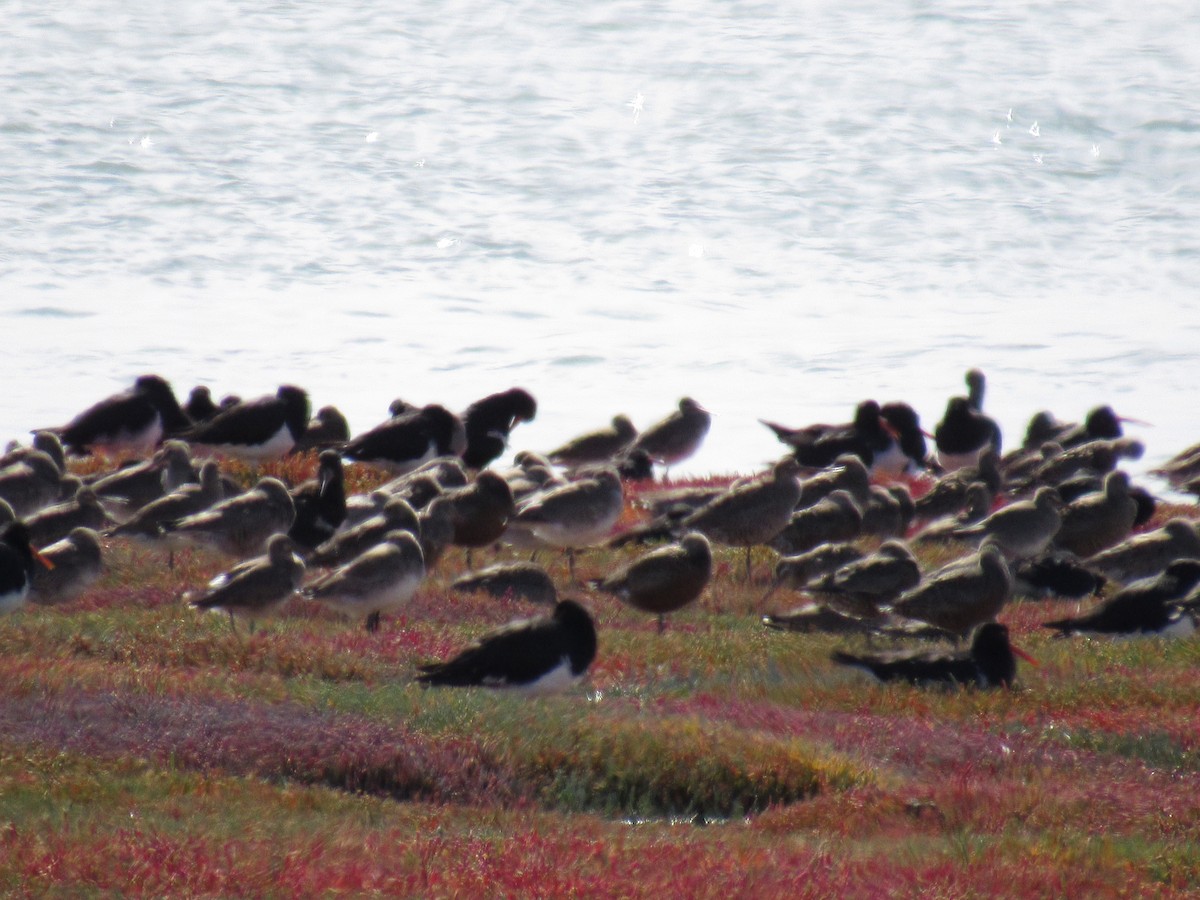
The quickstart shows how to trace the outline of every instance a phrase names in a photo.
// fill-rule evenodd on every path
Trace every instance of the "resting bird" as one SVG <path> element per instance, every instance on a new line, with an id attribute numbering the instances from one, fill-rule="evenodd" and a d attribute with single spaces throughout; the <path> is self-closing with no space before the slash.
<path id="1" fill-rule="evenodd" d="M 537 410 L 536 400 L 529 392 L 521 388 L 513 388 L 488 396 L 471 404 L 462 416 L 466 439 L 466 447 L 462 455 L 464 464 L 473 469 L 481 469 L 504 453 L 510 433 L 517 424 L 534 420 Z"/>
<path id="2" fill-rule="evenodd" d="M 417 680 L 424 684 L 438 686 L 478 686 L 518 688 L 531 693 L 541 693 L 564 689 L 582 679 L 595 657 L 597 649 L 597 635 L 591 615 L 578 603 L 567 598 L 558 602 L 550 617 L 517 621 L 485 635 L 448 661 L 421 666 Z"/>
<path id="3" fill-rule="evenodd" d="M 181 433 L 180 437 L 193 445 L 253 462 L 278 459 L 292 451 L 305 434 L 309 418 L 310 402 L 307 392 L 297 386 L 281 385 L 275 394 L 237 403 L 220 411 L 216 416 Z"/>
<path id="4" fill-rule="evenodd" d="M 863 669 L 882 681 L 906 681 L 917 686 L 942 685 L 949 687 L 972 686 L 980 688 L 1011 687 L 1016 677 L 1016 655 L 1035 665 L 1033 658 L 1010 643 L 1008 629 L 1003 624 L 991 622 L 979 627 L 968 652 L 932 654 L 928 653 L 854 654 L 838 651 L 831 656 L 834 662 Z"/>
<path id="5" fill-rule="evenodd" d="M 1190 614 L 1180 608 L 1188 595 L 1200 582 L 1200 560 L 1186 559 L 1173 561 L 1160 576 L 1133 582 L 1084 615 L 1043 623 L 1044 627 L 1055 630 L 1064 636 L 1074 633 L 1089 633 L 1115 635 L 1158 635 L 1175 636 L 1191 634 L 1195 629 L 1195 624 Z"/>
<path id="6" fill-rule="evenodd" d="M 654 461 L 663 464 L 667 472 L 673 465 L 690 457 L 696 452 L 707 434 L 711 424 L 711 414 L 691 397 L 685 397 L 680 400 L 676 411 L 645 429 L 636 438 L 630 448 L 630 452 L 643 451 Z"/>

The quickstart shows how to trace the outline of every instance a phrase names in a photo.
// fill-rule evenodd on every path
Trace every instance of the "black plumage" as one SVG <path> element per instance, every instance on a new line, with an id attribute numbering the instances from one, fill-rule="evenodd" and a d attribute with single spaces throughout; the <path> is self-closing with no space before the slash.
<path id="1" fill-rule="evenodd" d="M 169 383 L 159 375 L 144 375 L 137 378 L 131 389 L 100 401 L 79 414 L 66 426 L 50 430 L 58 435 L 68 452 L 78 455 L 86 455 L 97 449 L 146 453 L 164 438 L 180 432 L 190 424 L 180 406 Z"/>
<path id="2" fill-rule="evenodd" d="M 306 390 L 292 385 L 281 385 L 275 394 L 237 403 L 223 410 L 210 420 L 191 427 L 180 435 L 184 440 L 232 455 L 256 459 L 279 458 L 291 451 L 305 433 L 310 413 L 310 403 Z"/>
<path id="3" fill-rule="evenodd" d="M 1160 575 L 1133 582 L 1084 615 L 1043 623 L 1044 627 L 1055 630 L 1064 636 L 1073 633 L 1091 633 L 1115 635 L 1158 634 L 1171 629 L 1177 623 L 1186 626 L 1180 606 L 1188 595 L 1200 582 L 1200 560 L 1182 559 L 1171 563 Z"/>
<path id="4" fill-rule="evenodd" d="M 483 468 L 505 452 L 511 431 L 519 423 L 534 420 L 537 410 L 536 399 L 527 391 L 520 388 L 512 388 L 505 391 L 490 395 L 471 404 L 464 413 L 462 417 L 466 435 L 466 448 L 462 455 L 464 464 L 473 469 Z"/>
<path id="5" fill-rule="evenodd" d="M 974 686 L 979 688 L 1010 687 L 1016 676 L 1016 662 L 1014 651 L 1028 660 L 1027 655 L 1011 646 L 1007 626 L 993 622 L 979 626 L 969 651 L 954 653 L 916 653 L 854 654 L 838 651 L 831 656 L 834 662 L 866 670 L 882 681 L 905 681 L 915 685 Z"/>
<path id="6" fill-rule="evenodd" d="M 467 445 L 462 420 L 439 404 L 429 404 L 416 411 L 405 412 L 388 420 L 345 443 L 341 449 L 342 455 L 349 460 L 382 464 L 403 472 L 410 471 L 439 456 L 460 456 Z"/>
<path id="7" fill-rule="evenodd" d="M 319 456 L 316 476 L 291 492 L 296 511 L 296 518 L 287 535 L 301 548 L 311 550 L 332 537 L 346 517 L 346 501 L 343 464 L 339 452 L 332 450 L 323 450 Z"/>

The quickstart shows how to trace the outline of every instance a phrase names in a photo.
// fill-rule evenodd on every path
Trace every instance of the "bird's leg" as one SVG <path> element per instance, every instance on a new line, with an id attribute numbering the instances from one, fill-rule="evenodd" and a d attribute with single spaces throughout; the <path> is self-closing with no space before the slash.
<path id="1" fill-rule="evenodd" d="M 467 570 L 472 570 L 472 547 L 466 548 L 465 561 Z"/>
<path id="2" fill-rule="evenodd" d="M 574 557 L 574 548 L 568 547 L 566 550 L 568 561 L 569 574 L 571 583 L 577 585 L 579 584 L 575 574 Z"/>
<path id="3" fill-rule="evenodd" d="M 665 632 L 665 616 L 661 612 L 658 616 L 658 633 L 661 635 Z"/>
<path id="4" fill-rule="evenodd" d="M 751 547 L 747 546 L 746 550 L 745 565 L 745 580 L 748 585 L 751 580 Z"/>
<path id="5" fill-rule="evenodd" d="M 366 629 L 368 633 L 377 633 L 380 627 L 381 615 L 380 611 L 376 610 L 369 614 L 366 620 Z"/>

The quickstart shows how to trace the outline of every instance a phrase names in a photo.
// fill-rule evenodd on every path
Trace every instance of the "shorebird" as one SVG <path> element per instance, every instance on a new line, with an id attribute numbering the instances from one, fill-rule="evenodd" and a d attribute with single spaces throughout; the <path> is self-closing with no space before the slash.
<path id="1" fill-rule="evenodd" d="M 62 474 L 50 456 L 42 451 L 32 451 L 21 460 L 0 470 L 0 499 L 6 500 L 18 517 L 25 517 L 54 502 L 59 495 Z"/>
<path id="2" fill-rule="evenodd" d="M 210 389 L 203 385 L 197 385 L 192 388 L 186 401 L 183 406 L 183 411 L 192 424 L 197 424 L 213 419 L 221 410 L 213 400 Z"/>
<path id="3" fill-rule="evenodd" d="M 954 537 L 981 541 L 991 536 L 1011 560 L 1035 556 L 1044 551 L 1059 532 L 1062 525 L 1061 503 L 1052 487 L 1042 487 L 1036 491 L 1033 499 L 1014 502 L 989 515 L 980 522 L 955 529 L 952 533 Z"/>
<path id="4" fill-rule="evenodd" d="M 902 484 L 897 483 L 886 486 L 872 486 L 867 504 L 861 508 L 862 516 L 861 535 L 883 538 L 903 537 L 907 533 L 915 512 L 914 502 L 908 488 Z"/>
<path id="5" fill-rule="evenodd" d="M 762 621 L 765 626 L 774 630 L 804 633 L 844 634 L 869 635 L 875 633 L 875 627 L 872 622 L 837 611 L 819 603 L 810 603 L 795 609 L 780 613 L 763 616 Z"/>
<path id="6" fill-rule="evenodd" d="M 323 450 L 341 445 L 350 439 L 351 435 L 347 419 L 336 406 L 327 405 L 320 408 L 312 419 L 308 422 L 303 435 L 297 442 L 292 452 L 297 453 L 315 449 Z"/>
<path id="7" fill-rule="evenodd" d="M 144 506 L 187 483 L 194 483 L 197 479 L 197 471 L 191 459 L 187 443 L 169 438 L 148 460 L 118 469 L 92 482 L 91 487 L 119 518 L 126 517 Z"/>
<path id="8" fill-rule="evenodd" d="M 510 527 L 518 533 L 530 534 L 541 544 L 566 549 L 571 580 L 575 583 L 574 551 L 601 543 L 607 537 L 623 511 L 624 503 L 622 485 L 616 471 L 610 467 L 601 467 L 590 472 L 587 476 L 546 492 L 533 495 L 520 506 L 510 520 Z"/>
<path id="9" fill-rule="evenodd" d="M 461 456 L 466 447 L 466 434 L 462 420 L 439 404 L 429 404 L 417 410 L 403 413 L 346 442 L 341 448 L 343 456 L 351 460 L 382 465 L 401 474 L 407 473 L 440 456 Z"/>
<path id="10" fill-rule="evenodd" d="M 813 506 L 799 510 L 790 515 L 784 526 L 768 542 L 769 546 L 785 555 L 794 555 L 806 552 L 826 543 L 852 540 L 858 537 L 862 528 L 862 511 L 847 491 L 837 490 Z"/>
<path id="11" fill-rule="evenodd" d="M 23 461 L 25 457 L 36 451 L 43 453 L 50 457 L 61 474 L 66 471 L 65 451 L 60 440 L 56 434 L 45 430 L 36 431 L 29 446 L 15 446 L 0 455 L 0 470 L 9 466 Z"/>
<path id="12" fill-rule="evenodd" d="M 699 448 L 709 430 L 711 423 L 711 414 L 691 397 L 682 397 L 676 411 L 642 431 L 630 446 L 629 451 L 644 451 L 653 461 L 664 465 L 664 477 L 670 467 L 692 456 Z"/>
<path id="13" fill-rule="evenodd" d="M 897 476 L 914 469 L 925 470 L 928 462 L 927 433 L 921 426 L 918 414 L 911 405 L 901 402 L 889 402 L 880 406 L 880 415 L 895 433 L 895 444 L 900 453 L 889 450 L 876 455 L 873 470 L 882 474 Z"/>
<path id="14" fill-rule="evenodd" d="M 72 499 L 46 507 L 25 519 L 31 542 L 39 547 L 51 544 L 65 537 L 73 528 L 82 527 L 101 530 L 114 522 L 101 505 L 93 490 L 85 485 L 80 487 Z"/>
<path id="15" fill-rule="evenodd" d="M 97 452 L 113 455 L 147 455 L 161 440 L 185 429 L 190 423 L 180 407 L 169 383 L 159 375 L 144 375 L 137 378 L 133 387 L 128 391 L 110 396 L 82 412 L 64 426 L 47 430 L 57 433 L 68 452 L 79 455 Z"/>
<path id="16" fill-rule="evenodd" d="M 763 420 L 759 420 L 777 435 L 780 441 L 793 448 L 795 458 L 802 466 L 823 468 L 833 463 L 841 454 L 857 455 L 868 468 L 872 468 L 877 455 L 884 455 L 896 445 L 896 430 L 882 417 L 880 405 L 873 399 L 857 404 L 853 421 L 842 425 L 814 425 L 793 429 Z"/>
<path id="17" fill-rule="evenodd" d="M 1127 582 L 1149 577 L 1164 570 L 1172 561 L 1182 558 L 1200 558 L 1200 529 L 1195 521 L 1177 517 L 1169 520 L 1159 529 L 1136 536 L 1087 558 L 1087 566 L 1116 581 Z"/>
<path id="18" fill-rule="evenodd" d="M 425 577 L 424 557 L 417 539 L 410 531 L 394 530 L 386 533 L 384 540 L 335 570 L 320 577 L 302 591 L 302 595 L 330 606 L 353 618 L 366 614 L 366 630 L 373 633 L 379 629 L 381 614 L 399 609 L 408 603 Z"/>
<path id="19" fill-rule="evenodd" d="M 861 459 L 853 454 L 841 454 L 832 465 L 801 482 L 800 497 L 796 508 L 801 509 L 812 506 L 836 490 L 846 490 L 860 507 L 868 503 L 871 495 L 870 473 Z"/>
<path id="20" fill-rule="evenodd" d="M 1039 465 L 1030 478 L 1030 482 L 1057 485 L 1079 475 L 1100 475 L 1113 471 L 1123 459 L 1138 460 L 1144 455 L 1145 447 L 1140 441 L 1128 438 L 1098 439 L 1078 444 L 1054 454 Z"/>
<path id="21" fill-rule="evenodd" d="M 30 589 L 35 568 L 39 563 L 47 569 L 53 565 L 31 546 L 28 532 L 23 523 L 15 521 L 5 526 L 0 533 L 0 614 L 14 611 L 24 604 Z"/>
<path id="22" fill-rule="evenodd" d="M 346 501 L 343 464 L 340 454 L 334 450 L 327 449 L 320 452 L 315 477 L 303 483 L 291 492 L 296 515 L 288 534 L 302 550 L 311 550 L 332 537 L 346 518 Z"/>
<path id="23" fill-rule="evenodd" d="M 683 528 L 697 531 L 720 544 L 745 547 L 745 577 L 749 583 L 751 571 L 751 551 L 753 546 L 770 542 L 788 525 L 800 495 L 800 487 L 796 477 L 798 466 L 792 458 L 786 457 L 776 463 L 767 477 L 732 487 L 682 520 Z"/>
<path id="24" fill-rule="evenodd" d="M 678 543 L 654 550 L 607 577 L 592 581 L 591 585 L 596 589 L 614 596 L 634 608 L 657 616 L 659 634 L 663 633 L 666 614 L 680 609 L 696 600 L 707 585 L 712 575 L 712 555 L 708 540 L 701 533 L 689 532 Z"/>
<path id="25" fill-rule="evenodd" d="M 626 415 L 621 414 L 613 417 L 610 426 L 583 434 L 569 441 L 547 454 L 551 462 L 568 468 L 597 463 L 607 463 L 619 455 L 632 444 L 638 435 L 637 429 Z"/>
<path id="26" fill-rule="evenodd" d="M 309 566 L 334 567 L 345 564 L 385 539 L 388 533 L 395 530 L 405 530 L 419 537 L 421 530 L 418 515 L 407 501 L 400 497 L 391 497 L 386 502 L 379 513 L 348 529 L 336 533 L 329 539 L 316 547 L 308 556 Z"/>
<path id="27" fill-rule="evenodd" d="M 281 385 L 274 394 L 235 404 L 210 420 L 194 426 L 181 433 L 180 437 L 196 447 L 256 463 L 282 457 L 292 451 L 306 431 L 311 406 L 307 392 L 293 385 Z"/>
<path id="28" fill-rule="evenodd" d="M 1075 633 L 1123 635 L 1187 636 L 1195 631 L 1195 623 L 1190 613 L 1182 608 L 1190 593 L 1200 582 L 1200 560 L 1185 559 L 1172 562 L 1160 575 L 1133 582 L 1084 615 L 1043 623 L 1043 627 L 1055 630 L 1063 636 Z"/>
<path id="29" fill-rule="evenodd" d="M 925 543 L 956 540 L 955 532 L 963 528 L 980 522 L 990 513 L 993 502 L 993 494 L 984 482 L 973 482 L 967 489 L 962 509 L 956 514 L 946 515 L 931 522 L 913 536 L 912 543 Z"/>
<path id="30" fill-rule="evenodd" d="M 466 447 L 462 454 L 464 464 L 473 469 L 481 469 L 504 453 L 512 429 L 522 422 L 532 421 L 536 417 L 537 407 L 536 400 L 528 391 L 516 387 L 488 396 L 471 404 L 462 415 L 466 438 Z"/>
<path id="31" fill-rule="evenodd" d="M 1002 481 L 998 465 L 998 455 L 993 451 L 984 451 L 976 466 L 965 466 L 938 478 L 926 492 L 914 501 L 916 517 L 926 521 L 959 514 L 967 504 L 967 496 L 972 484 L 983 483 L 989 492 L 989 497 L 1000 490 Z"/>
<path id="32" fill-rule="evenodd" d="M 293 551 L 293 544 L 286 534 L 276 533 L 267 541 L 267 554 L 246 561 L 215 577 L 202 592 L 196 595 L 185 594 L 185 598 L 195 609 L 224 611 L 229 615 L 231 626 L 236 633 L 235 616 L 249 620 L 251 634 L 256 620 L 273 612 L 294 594 L 299 586 L 305 571 L 304 563 Z"/>
<path id="33" fill-rule="evenodd" d="M 996 422 L 973 407 L 967 397 L 958 396 L 950 399 L 943 417 L 935 429 L 936 461 L 944 471 L 953 471 L 966 465 L 977 465 L 981 455 L 988 450 L 999 453 L 1001 448 L 1001 433 Z"/>
<path id="34" fill-rule="evenodd" d="M 528 562 L 518 562 L 494 565 L 480 570 L 468 572 L 454 580 L 451 585 L 454 590 L 462 592 L 483 592 L 497 598 L 520 599 L 539 604 L 552 605 L 558 601 L 557 590 L 549 575 L 538 565 Z"/>
<path id="35" fill-rule="evenodd" d="M 917 619 L 963 637 L 979 625 L 994 620 L 1012 595 L 1013 578 L 1003 554 L 993 539 L 988 539 L 978 553 L 943 567 L 923 582 L 902 594 L 892 605 L 893 612 L 906 618 Z"/>
<path id="36" fill-rule="evenodd" d="M 850 562 L 814 582 L 812 591 L 849 597 L 851 602 L 864 601 L 874 607 L 893 601 L 903 592 L 918 585 L 921 578 L 920 567 L 906 544 L 896 539 L 883 542 L 875 553 L 860 560 Z"/>
<path id="37" fill-rule="evenodd" d="M 28 597 L 29 601 L 38 604 L 55 604 L 65 602 L 79 595 L 99 577 L 102 567 L 102 550 L 98 533 L 90 528 L 81 526 L 72 529 L 64 538 L 42 549 L 40 553 L 49 566 L 33 566 L 31 589 Z"/>
<path id="38" fill-rule="evenodd" d="M 294 521 L 295 513 L 294 505 L 285 485 L 276 478 L 267 477 L 261 479 L 251 491 L 220 502 L 204 511 L 161 526 L 166 531 L 183 539 L 212 546 L 227 554 L 241 558 L 260 552 L 271 536 L 277 533 L 286 534 Z"/>
<path id="39" fill-rule="evenodd" d="M 472 484 L 443 493 L 442 500 L 449 510 L 454 530 L 452 544 L 467 549 L 467 564 L 470 568 L 470 557 L 472 549 L 487 546 L 496 542 L 504 532 L 509 518 L 514 512 L 513 494 L 504 478 L 492 471 L 480 471 Z"/>
<path id="40" fill-rule="evenodd" d="M 844 542 L 833 542 L 824 544 L 805 553 L 784 557 L 777 562 L 772 583 L 761 602 L 765 603 L 778 589 L 783 588 L 799 591 L 805 589 L 809 583 L 842 567 L 863 558 L 864 553 L 853 544 Z"/>
<path id="41" fill-rule="evenodd" d="M 1105 477 L 1103 491 L 1088 494 L 1067 505 L 1063 511 L 1061 527 L 1054 538 L 1056 545 L 1072 552 L 1082 558 L 1090 557 L 1119 543 L 1129 536 L 1137 516 L 1137 503 L 1131 496 L 1128 474 L 1118 469 Z"/>
<path id="42" fill-rule="evenodd" d="M 924 653 L 854 654 L 838 651 L 832 655 L 833 662 L 863 669 L 881 681 L 905 681 L 918 686 L 941 685 L 949 687 L 974 686 L 978 688 L 1011 687 L 1016 677 L 1016 655 L 1036 665 L 1031 657 L 1011 644 L 1007 627 L 1001 623 L 984 623 L 976 632 L 969 651 L 951 654 L 947 653 L 936 654 Z"/>
<path id="43" fill-rule="evenodd" d="M 1099 593 L 1106 582 L 1106 577 L 1092 570 L 1071 553 L 1064 551 L 1054 551 L 1019 563 L 1015 572 L 1015 591 L 1019 594 L 1054 597 L 1079 598 Z"/>
<path id="44" fill-rule="evenodd" d="M 140 507 L 129 519 L 108 531 L 107 535 L 113 537 L 135 537 L 149 539 L 163 538 L 163 527 L 180 520 L 208 509 L 223 499 L 223 489 L 220 470 L 215 460 L 209 460 L 202 463 L 198 483 L 189 483 Z"/>
<path id="45" fill-rule="evenodd" d="M 531 693 L 541 693 L 564 689 L 582 679 L 595 657 L 597 649 L 597 636 L 592 617 L 578 602 L 568 599 L 558 602 L 550 617 L 518 621 L 485 635 L 449 660 L 422 666 L 416 680 L 424 684 L 438 686 L 478 686 L 518 688 Z"/>

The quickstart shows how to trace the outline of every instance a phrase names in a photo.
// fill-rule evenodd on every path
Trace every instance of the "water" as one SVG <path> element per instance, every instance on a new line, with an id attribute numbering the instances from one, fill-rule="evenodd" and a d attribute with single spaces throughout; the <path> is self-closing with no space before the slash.
<path id="1" fill-rule="evenodd" d="M 860 398 L 909 399 L 931 427 L 973 364 L 989 374 L 988 406 L 1013 444 L 1036 409 L 1075 419 L 1100 402 L 1148 420 L 1146 466 L 1194 441 L 1200 264 L 1200 21 L 1189 4 L 1054 3 L 1009 12 L 981 2 L 883 2 L 518 4 L 462 0 L 415 11 L 379 2 L 246 4 L 216 1 L 191 10 L 134 2 L 8 4 L 0 84 L 0 331 L 4 337 L 0 440 L 59 422 L 149 370 L 165 374 L 182 394 L 195 383 L 252 397 L 288 380 L 308 387 L 315 406 L 336 402 L 359 431 L 381 421 L 393 397 L 458 406 L 517 383 L 538 395 L 542 415 L 514 433 L 514 446 L 545 449 L 622 411 L 645 426 L 690 393 L 716 414 L 709 440 L 687 471 L 751 470 L 781 452 L 759 416 L 793 424 L 846 420 Z"/>

